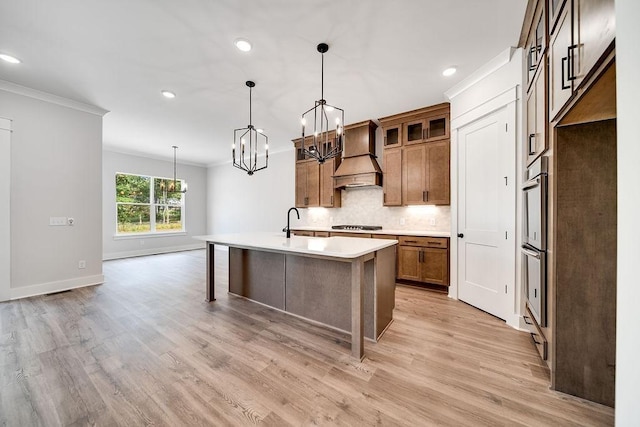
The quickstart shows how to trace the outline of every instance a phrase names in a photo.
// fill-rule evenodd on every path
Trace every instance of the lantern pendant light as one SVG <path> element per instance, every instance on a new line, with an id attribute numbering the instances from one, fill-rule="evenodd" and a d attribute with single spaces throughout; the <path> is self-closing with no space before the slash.
<path id="1" fill-rule="evenodd" d="M 233 166 L 247 172 L 250 176 L 260 170 L 267 168 L 268 164 L 268 137 L 260 130 L 255 128 L 252 123 L 252 89 L 256 84 L 252 81 L 247 81 L 245 85 L 249 87 L 249 124 L 246 128 L 234 129 L 234 140 L 232 148 L 232 152 Z M 258 167 L 258 158 L 260 153 L 259 146 L 263 146 L 264 160 L 264 164 Z"/>
<path id="2" fill-rule="evenodd" d="M 316 47 L 322 56 L 321 81 L 321 99 L 316 101 L 314 106 L 302 114 L 301 125 L 302 123 L 302 151 L 305 156 L 315 159 L 321 164 L 327 160 L 341 155 L 344 138 L 344 110 L 340 108 L 328 104 L 324 98 L 324 53 L 328 52 L 329 46 L 325 43 L 321 43 Z M 312 133 L 306 137 L 310 140 L 305 142 L 305 131 L 309 127 Z"/>

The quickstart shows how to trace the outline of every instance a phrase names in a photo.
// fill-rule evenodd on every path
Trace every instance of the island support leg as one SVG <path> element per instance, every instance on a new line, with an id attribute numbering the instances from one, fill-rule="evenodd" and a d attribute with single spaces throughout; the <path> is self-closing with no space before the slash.
<path id="1" fill-rule="evenodd" d="M 360 257 L 353 260 L 351 266 L 351 316 L 352 320 L 351 341 L 351 355 L 360 361 L 364 358 L 364 341 L 363 337 L 364 325 L 363 305 L 364 273 L 364 257 Z"/>
<path id="2" fill-rule="evenodd" d="M 215 292 L 214 288 L 215 282 L 214 265 L 214 256 L 215 248 L 213 243 L 207 243 L 206 248 L 206 264 L 207 262 L 206 271 L 206 296 L 205 300 L 208 302 L 215 301 Z"/>

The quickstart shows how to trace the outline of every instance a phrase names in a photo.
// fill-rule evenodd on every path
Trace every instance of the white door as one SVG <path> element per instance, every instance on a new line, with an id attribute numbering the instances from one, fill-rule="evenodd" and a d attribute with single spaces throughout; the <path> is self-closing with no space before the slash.
<path id="1" fill-rule="evenodd" d="M 0 301 L 8 300 L 10 297 L 10 214 L 10 126 L 11 122 L 9 120 L 0 118 L 0 199 L 5 201 L 0 208 L 0 240 Z"/>
<path id="2" fill-rule="evenodd" d="M 515 161 L 515 130 L 507 127 L 515 127 L 505 107 L 458 129 L 458 186 L 458 295 L 459 299 L 502 319 L 506 319 L 512 306 L 515 274 Z"/>

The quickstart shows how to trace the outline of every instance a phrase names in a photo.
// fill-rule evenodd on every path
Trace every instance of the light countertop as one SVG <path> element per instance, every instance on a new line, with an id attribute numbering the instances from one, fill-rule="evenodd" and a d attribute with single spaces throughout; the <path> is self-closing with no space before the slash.
<path id="1" fill-rule="evenodd" d="M 344 230 L 332 229 L 331 227 L 313 226 L 292 226 L 290 230 L 311 231 L 340 232 L 371 234 L 380 234 L 402 236 L 412 236 L 435 237 L 450 237 L 450 232 L 446 231 L 437 231 L 415 230 L 395 230 L 391 229 L 373 230 Z"/>
<path id="2" fill-rule="evenodd" d="M 288 240 L 284 233 L 264 232 L 256 232 L 254 233 L 225 234 L 194 236 L 195 239 L 217 244 L 233 247 L 262 250 L 313 255 L 350 259 L 359 257 L 397 244 L 397 240 L 344 237 L 332 237 L 328 238 L 316 237 L 292 236 Z"/>

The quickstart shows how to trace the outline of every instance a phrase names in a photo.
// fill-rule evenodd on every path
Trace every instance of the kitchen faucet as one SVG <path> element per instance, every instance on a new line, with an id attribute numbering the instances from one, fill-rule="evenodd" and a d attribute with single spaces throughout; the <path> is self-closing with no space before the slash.
<path id="1" fill-rule="evenodd" d="M 286 237 L 288 240 L 290 237 L 290 213 L 292 210 L 296 212 L 298 220 L 299 218 L 300 220 L 299 211 L 294 207 L 293 207 L 288 210 L 287 217 Z"/>

